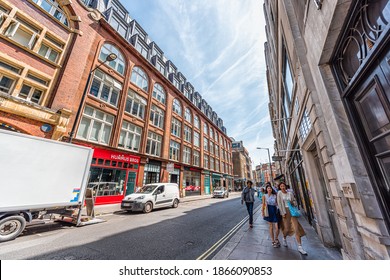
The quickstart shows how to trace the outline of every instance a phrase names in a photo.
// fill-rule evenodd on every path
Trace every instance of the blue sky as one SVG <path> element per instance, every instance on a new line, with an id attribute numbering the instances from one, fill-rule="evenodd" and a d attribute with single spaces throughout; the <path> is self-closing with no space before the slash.
<path id="1" fill-rule="evenodd" d="M 262 0 L 133 0 L 129 1 L 121 0 L 122 4 L 127 8 L 131 17 L 137 21 L 164 52 L 165 56 L 172 61 L 201 95 L 223 120 L 229 136 L 242 141 L 248 150 L 254 164 L 268 162 L 268 155 L 266 150 L 257 150 L 256 147 L 270 147 L 271 157 L 273 153 L 273 139 L 268 108 L 268 97 L 264 54 L 265 28 Z"/>

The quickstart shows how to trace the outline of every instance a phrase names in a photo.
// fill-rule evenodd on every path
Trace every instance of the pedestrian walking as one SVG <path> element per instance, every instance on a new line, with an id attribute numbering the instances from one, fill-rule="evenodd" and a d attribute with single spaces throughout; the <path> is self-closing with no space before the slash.
<path id="1" fill-rule="evenodd" d="M 279 234 L 279 228 L 278 224 L 279 220 L 279 215 L 277 205 L 277 194 L 270 184 L 267 187 L 266 194 L 263 195 L 262 202 L 262 213 L 263 219 L 267 221 L 269 225 L 269 231 L 270 237 L 272 241 L 272 246 L 275 248 L 280 247 L 280 243 L 278 238 Z"/>
<path id="2" fill-rule="evenodd" d="M 279 184 L 280 190 L 277 194 L 277 204 L 279 208 L 280 212 L 282 216 L 283 226 L 282 233 L 283 231 L 283 245 L 287 248 L 287 242 L 286 238 L 289 236 L 295 235 L 296 240 L 298 244 L 298 250 L 301 254 L 306 255 L 307 253 L 302 246 L 301 237 L 306 234 L 303 228 L 299 222 L 297 217 L 292 216 L 289 207 L 289 203 L 293 206 L 297 206 L 296 198 L 292 192 L 288 192 L 287 189 L 286 184 L 283 182 Z"/>
<path id="3" fill-rule="evenodd" d="M 249 225 L 251 229 L 253 226 L 253 210 L 255 198 L 255 193 L 256 191 L 254 190 L 252 181 L 248 180 L 247 182 L 247 186 L 243 189 L 241 196 L 241 204 L 243 204 L 245 202 L 247 209 L 249 217 Z"/>

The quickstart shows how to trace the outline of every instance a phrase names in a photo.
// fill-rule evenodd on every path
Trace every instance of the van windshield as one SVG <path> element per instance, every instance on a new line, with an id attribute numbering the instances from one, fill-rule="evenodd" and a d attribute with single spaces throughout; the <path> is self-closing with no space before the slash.
<path id="1" fill-rule="evenodd" d="M 142 189 L 138 192 L 148 194 L 153 192 L 158 186 L 159 185 L 150 185 L 146 186 L 142 187 Z"/>

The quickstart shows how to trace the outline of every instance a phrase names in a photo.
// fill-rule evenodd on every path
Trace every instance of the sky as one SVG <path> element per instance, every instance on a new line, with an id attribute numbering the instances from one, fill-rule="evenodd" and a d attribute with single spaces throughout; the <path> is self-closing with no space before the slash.
<path id="1" fill-rule="evenodd" d="M 237 141 L 243 141 L 243 145 L 248 151 L 253 163 L 253 168 L 260 163 L 268 163 L 268 155 L 267 150 L 260 150 L 255 147 L 269 148 L 272 157 L 274 139 L 273 139 L 268 108 L 269 99 L 266 78 L 266 67 L 264 53 L 264 44 L 266 40 L 263 7 L 263 0 L 130 0 L 121 0 L 132 18 L 136 20 L 148 34 L 150 39 L 155 42 L 162 50 L 166 58 L 172 61 L 178 69 L 202 96 L 223 121 L 229 137 L 233 137 Z"/>

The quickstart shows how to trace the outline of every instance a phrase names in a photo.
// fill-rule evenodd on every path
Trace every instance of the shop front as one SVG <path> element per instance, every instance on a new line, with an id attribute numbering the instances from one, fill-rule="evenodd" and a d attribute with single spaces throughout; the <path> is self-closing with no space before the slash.
<path id="1" fill-rule="evenodd" d="M 229 191 L 233 191 L 233 177 L 229 175 L 225 174 L 223 176 L 224 180 L 223 182 L 223 186 L 229 190 Z"/>
<path id="2" fill-rule="evenodd" d="M 95 197 L 95 204 L 100 205 L 117 203 L 121 202 L 125 195 L 133 194 L 139 168 L 140 158 L 129 154 L 116 152 L 94 147 L 94 152 L 90 172 L 90 176 L 88 184 L 88 188 L 93 188 Z"/>
<path id="3" fill-rule="evenodd" d="M 223 182 L 223 176 L 221 174 L 213 173 L 212 174 L 212 191 L 217 187 L 222 186 Z"/>
<path id="4" fill-rule="evenodd" d="M 204 193 L 207 194 L 211 194 L 210 183 L 210 172 L 206 171 L 204 171 Z"/>
<path id="5" fill-rule="evenodd" d="M 176 165 L 174 165 L 174 168 L 172 172 L 169 172 L 169 182 L 172 183 L 177 183 L 179 186 L 180 182 L 180 173 L 181 169 L 180 166 Z"/>
<path id="6" fill-rule="evenodd" d="M 183 187 L 185 191 L 185 195 L 187 196 L 196 195 L 200 195 L 201 193 L 201 172 L 199 169 L 187 167 L 184 167 L 183 178 Z"/>
<path id="7" fill-rule="evenodd" d="M 160 182 L 161 166 L 161 162 L 152 160 L 149 160 L 149 162 L 145 164 L 144 172 L 144 176 L 143 185 L 147 184 Z"/>

